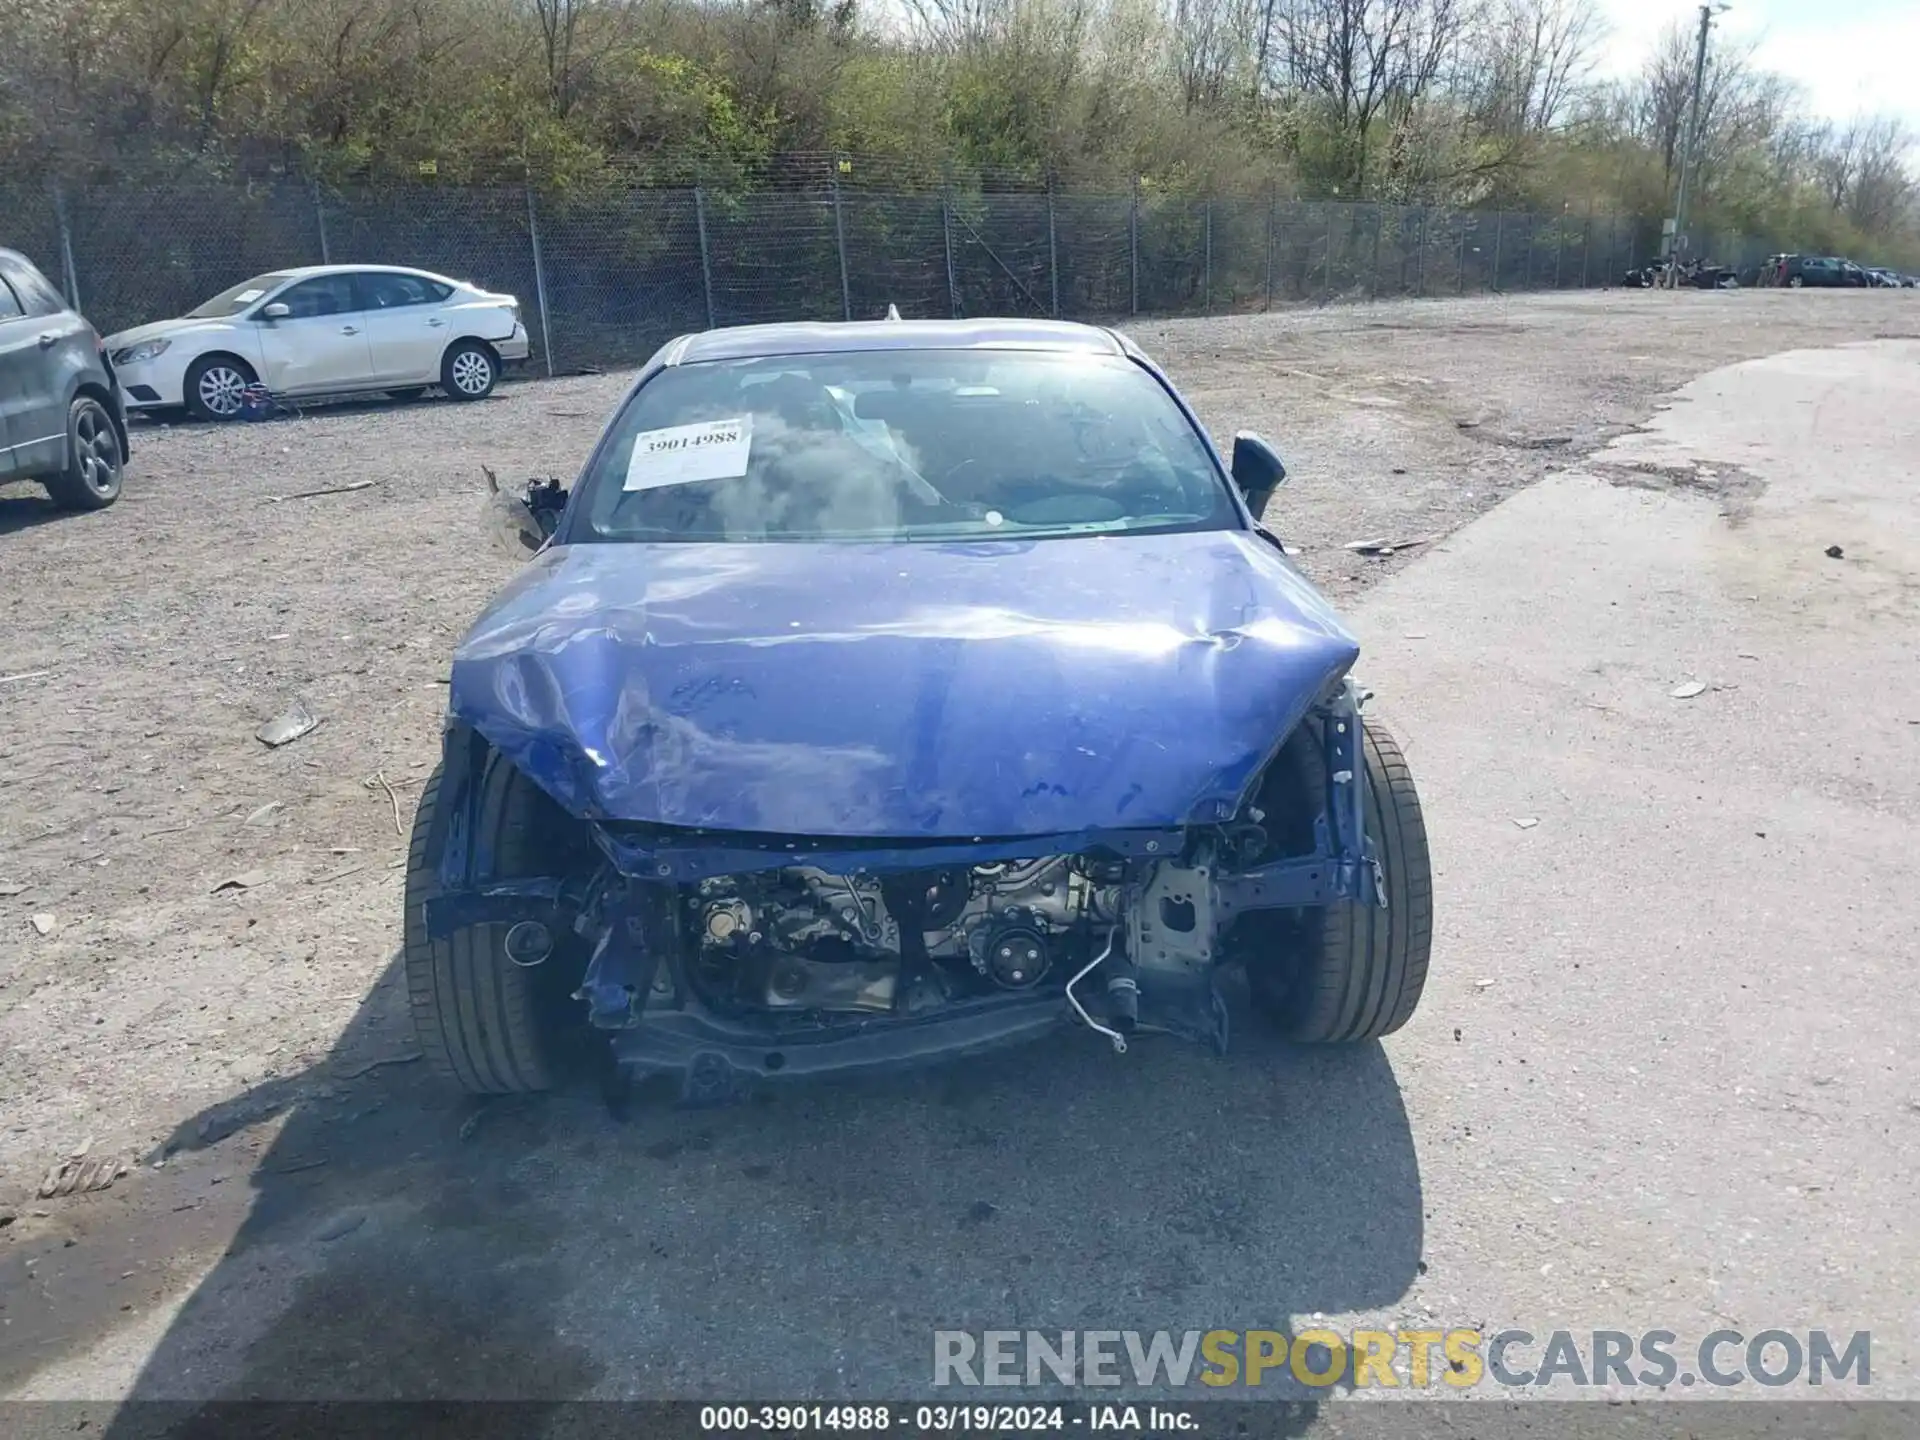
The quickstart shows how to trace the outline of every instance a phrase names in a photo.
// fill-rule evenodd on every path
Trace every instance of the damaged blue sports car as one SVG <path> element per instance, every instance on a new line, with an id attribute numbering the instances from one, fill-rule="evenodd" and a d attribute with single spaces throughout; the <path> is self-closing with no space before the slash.
<path id="1" fill-rule="evenodd" d="M 1257 1010 L 1301 1042 L 1365 1041 L 1395 1031 L 1414 1011 L 1428 970 L 1432 893 L 1422 812 L 1400 750 L 1361 710 L 1356 641 L 1256 517 L 1286 472 L 1271 445 L 1242 433 L 1224 462 L 1165 375 L 1123 335 L 1058 322 L 887 322 L 716 330 L 671 342 L 640 372 L 570 493 L 547 483 L 510 503 L 533 556 L 456 650 L 440 767 L 422 794 L 407 873 L 405 965 L 420 1043 L 443 1071 L 474 1093 L 541 1090 L 578 1056 L 676 1080 L 688 1102 L 725 1101 L 754 1082 L 901 1066 L 1081 1027 L 1119 1053 L 1153 1032 L 1226 1047 L 1222 976 L 1240 970 Z"/>

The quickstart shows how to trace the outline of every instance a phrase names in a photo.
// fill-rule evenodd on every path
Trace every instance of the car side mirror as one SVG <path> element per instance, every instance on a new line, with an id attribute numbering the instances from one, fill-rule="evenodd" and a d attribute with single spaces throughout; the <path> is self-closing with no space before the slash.
<path id="1" fill-rule="evenodd" d="M 529 481 L 525 504 L 544 539 L 554 535 L 568 502 L 568 491 L 555 479 Z"/>
<path id="2" fill-rule="evenodd" d="M 1270 495 L 1287 479 L 1287 471 L 1278 453 L 1270 443 L 1256 433 L 1243 431 L 1235 435 L 1231 465 L 1232 478 L 1247 500 L 1257 520 Z"/>
<path id="3" fill-rule="evenodd" d="M 260 313 L 262 318 L 270 322 L 288 318 L 291 314 L 290 307 L 283 302 L 272 302 L 263 307 Z"/>

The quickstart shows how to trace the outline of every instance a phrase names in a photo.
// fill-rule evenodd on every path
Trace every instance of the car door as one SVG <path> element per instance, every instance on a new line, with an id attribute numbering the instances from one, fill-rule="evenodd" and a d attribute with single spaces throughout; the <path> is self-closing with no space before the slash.
<path id="1" fill-rule="evenodd" d="M 38 347 L 18 298 L 4 280 L 0 277 L 0 481 L 16 472 L 14 411 L 20 409 L 29 380 L 27 370 Z"/>
<path id="2" fill-rule="evenodd" d="M 85 323 L 66 309 L 64 300 L 44 278 L 13 256 L 0 256 L 0 399 L 6 456 L 1 474 L 34 474 L 64 454 L 67 425 L 65 395 L 67 346 L 86 330 Z"/>
<path id="3" fill-rule="evenodd" d="M 365 271 L 355 276 L 366 319 L 375 380 L 384 382 L 426 384 L 439 382 L 442 355 L 451 336 L 443 307 L 452 294 L 452 287 L 422 275 L 399 272 Z"/>
<path id="4" fill-rule="evenodd" d="M 313 394 L 369 388 L 372 380 L 371 352 L 352 272 L 340 272 L 307 278 L 281 291 L 252 316 L 258 329 L 262 366 L 261 379 L 275 395 Z M 261 311 L 279 305 L 287 306 L 288 315 L 268 319 Z"/>

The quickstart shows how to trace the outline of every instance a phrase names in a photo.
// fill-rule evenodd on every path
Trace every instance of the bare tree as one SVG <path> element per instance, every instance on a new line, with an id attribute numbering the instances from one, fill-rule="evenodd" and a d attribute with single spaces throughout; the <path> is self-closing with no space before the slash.
<path id="1" fill-rule="evenodd" d="M 635 0 L 531 0 L 548 86 L 549 105 L 555 118 L 566 118 L 603 60 L 631 40 L 638 9 Z"/>
<path id="2" fill-rule="evenodd" d="M 1591 78 L 1604 28 L 1592 0 L 1491 0 L 1478 14 L 1471 31 L 1465 83 L 1475 115 L 1485 127 L 1499 134 L 1539 133 L 1555 128 L 1565 119 L 1572 96 Z"/>
<path id="3" fill-rule="evenodd" d="M 1357 187 L 1365 185 L 1369 142 L 1380 121 L 1403 122 L 1433 90 L 1460 37 L 1465 17 L 1461 0 L 1277 0 L 1273 18 L 1273 58 L 1288 85 L 1322 105 L 1340 130 L 1349 152 L 1348 177 Z"/>

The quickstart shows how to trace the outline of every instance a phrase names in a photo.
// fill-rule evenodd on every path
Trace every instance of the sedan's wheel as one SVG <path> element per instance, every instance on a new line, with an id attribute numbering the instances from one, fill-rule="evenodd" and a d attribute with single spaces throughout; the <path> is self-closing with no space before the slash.
<path id="1" fill-rule="evenodd" d="M 456 818 L 442 805 L 442 772 L 438 767 L 425 783 L 412 831 L 405 888 L 404 963 L 411 1011 L 418 1042 L 435 1070 L 471 1094 L 536 1092 L 552 1087 L 572 1047 L 566 1041 L 581 1028 L 583 1011 L 568 999 L 583 974 L 584 957 L 571 935 L 552 935 L 550 955 L 529 965 L 509 957 L 505 940 L 514 927 L 492 924 L 465 927 L 440 940 L 428 940 L 424 902 L 440 890 L 441 853 Z M 466 876 L 470 883 L 549 873 L 583 862 L 578 850 L 581 833 L 545 794 L 508 765 L 495 759 L 480 782 L 476 833 L 465 838 L 470 851 L 493 857 L 487 873 Z"/>
<path id="2" fill-rule="evenodd" d="M 46 480 L 47 490 L 56 504 L 66 509 L 95 510 L 111 505 L 120 495 L 123 476 L 123 451 L 119 433 L 110 414 L 98 400 L 82 394 L 70 405 L 68 421 L 68 461 L 65 471 Z"/>
<path id="3" fill-rule="evenodd" d="M 189 410 L 198 418 L 205 420 L 230 420 L 238 417 L 243 409 L 245 389 L 258 378 L 249 365 L 233 356 L 216 355 L 201 358 L 189 369 L 185 382 L 185 397 Z"/>
<path id="4" fill-rule="evenodd" d="M 1258 950 L 1248 955 L 1248 980 L 1256 1004 L 1287 1038 L 1306 1042 L 1355 1042 L 1375 1039 L 1399 1029 L 1413 1014 L 1424 987 L 1430 955 L 1433 899 L 1428 844 L 1420 803 L 1404 756 L 1391 736 L 1374 722 L 1363 726 L 1368 785 L 1366 830 L 1382 872 L 1388 903 L 1386 908 L 1349 902 L 1302 912 L 1290 923 L 1276 913 L 1277 925 L 1261 937 Z"/>
<path id="5" fill-rule="evenodd" d="M 454 399 L 468 401 L 483 399 L 492 391 L 497 381 L 499 370 L 497 358 L 491 348 L 478 341 L 466 340 L 457 343 L 446 352 L 442 370 L 442 388 Z"/>

